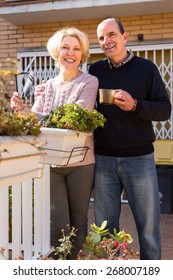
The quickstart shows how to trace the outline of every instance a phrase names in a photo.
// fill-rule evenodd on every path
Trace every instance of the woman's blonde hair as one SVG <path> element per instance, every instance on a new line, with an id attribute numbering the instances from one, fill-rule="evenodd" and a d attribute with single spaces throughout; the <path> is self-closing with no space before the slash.
<path id="1" fill-rule="evenodd" d="M 82 56 L 81 60 L 81 64 L 85 63 L 87 60 L 89 56 L 89 41 L 87 35 L 83 32 L 74 27 L 67 27 L 57 31 L 48 41 L 47 45 L 47 49 L 49 53 L 54 60 L 58 62 L 58 59 L 59 53 L 63 38 L 66 36 L 70 36 L 74 37 L 78 39 L 81 47 Z M 58 67 L 58 64 L 57 65 Z"/>

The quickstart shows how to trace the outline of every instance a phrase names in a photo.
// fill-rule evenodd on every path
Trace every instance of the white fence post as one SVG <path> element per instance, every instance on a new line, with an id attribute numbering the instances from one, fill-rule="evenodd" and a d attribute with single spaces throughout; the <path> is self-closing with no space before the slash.
<path id="1" fill-rule="evenodd" d="M 50 165 L 46 165 L 45 163 L 43 178 L 42 179 L 42 253 L 43 255 L 47 254 L 50 250 Z"/>
<path id="2" fill-rule="evenodd" d="M 24 181 L 22 184 L 22 239 L 24 254 L 24 258 L 25 260 L 29 260 L 32 259 L 32 243 L 33 239 L 32 222 L 32 217 L 33 213 L 32 208 L 32 180 L 27 180 L 29 181 Z"/>
<path id="3" fill-rule="evenodd" d="M 14 230 L 12 230 L 12 259 L 14 259 L 20 255 L 21 253 L 21 224 L 22 220 L 21 213 L 21 183 L 19 183 L 14 185 L 13 184 L 12 191 L 12 229 L 16 229 Z"/>
<path id="4" fill-rule="evenodd" d="M 34 254 L 33 258 L 36 259 L 38 258 L 42 251 L 42 198 L 41 200 L 42 194 L 42 179 L 34 179 Z"/>
<path id="5" fill-rule="evenodd" d="M 45 165 L 42 178 L 36 179 L 31 179 L 19 183 L 12 186 L 12 204 L 10 201 L 10 212 L 12 208 L 12 213 L 10 213 L 10 218 L 13 217 L 9 224 L 9 186 L 0 187 L 0 247 L 6 248 L 4 254 L 0 254 L 0 259 L 16 259 L 23 254 L 24 260 L 30 260 L 39 258 L 41 254 L 43 257 L 49 254 L 51 249 L 50 246 L 50 165 Z M 12 240 L 9 244 L 9 226 L 12 232 Z M 9 254 L 10 250 L 12 254 Z"/>
<path id="6" fill-rule="evenodd" d="M 9 226 L 9 215 L 8 198 L 8 187 L 4 186 L 5 187 L 0 187 L 0 249 L 1 247 L 5 248 L 4 256 L 8 259 L 9 258 L 8 245 Z M 2 255 L 0 253 L 0 259 L 4 259 Z"/>

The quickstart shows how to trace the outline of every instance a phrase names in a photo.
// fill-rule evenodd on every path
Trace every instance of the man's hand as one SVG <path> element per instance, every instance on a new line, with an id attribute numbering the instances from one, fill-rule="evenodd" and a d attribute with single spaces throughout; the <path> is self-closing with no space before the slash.
<path id="1" fill-rule="evenodd" d="M 134 100 L 132 96 L 127 92 L 121 89 L 117 89 L 119 90 L 115 90 L 114 100 L 114 104 L 121 108 L 122 110 L 127 111 L 131 111 L 131 108 L 132 110 L 134 104 Z"/>

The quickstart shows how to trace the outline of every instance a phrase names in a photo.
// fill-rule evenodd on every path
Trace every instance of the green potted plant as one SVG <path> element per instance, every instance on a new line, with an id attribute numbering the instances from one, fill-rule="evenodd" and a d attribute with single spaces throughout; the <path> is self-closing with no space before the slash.
<path id="1" fill-rule="evenodd" d="M 140 254 L 137 253 L 139 252 L 134 252 L 129 246 L 133 241 L 131 235 L 127 233 L 123 230 L 117 233 L 116 229 L 114 229 L 114 234 L 110 234 L 109 229 L 105 228 L 107 227 L 107 221 L 103 221 L 103 222 L 100 227 L 98 226 L 94 223 L 90 225 L 90 226 L 92 230 L 88 235 L 84 244 L 83 243 L 83 247 L 78 254 L 77 259 L 80 260 L 97 260 L 101 259 L 110 260 L 124 260 L 133 259 Z"/>
<path id="2" fill-rule="evenodd" d="M 42 127 L 41 130 L 43 134 L 47 137 L 47 144 L 43 147 L 47 153 L 47 158 L 46 163 L 50 164 L 61 165 L 65 165 L 83 160 L 88 148 L 85 143 L 87 135 L 91 134 L 95 129 L 99 126 L 103 127 L 106 120 L 103 115 L 96 110 L 89 111 L 88 109 L 82 107 L 78 104 L 64 104 L 56 109 L 55 111 L 51 111 L 49 115 L 43 118 L 41 123 Z"/>
<path id="3" fill-rule="evenodd" d="M 8 60 L 8 68 L 0 71 L 0 186 L 7 186 L 16 182 L 29 178 L 38 176 L 42 169 L 39 164 L 41 158 L 43 154 L 41 148 L 45 144 L 45 140 L 41 136 L 41 126 L 36 117 L 33 113 L 29 113 L 27 116 L 23 116 L 20 114 L 12 111 L 10 107 L 10 100 L 9 96 L 6 91 L 5 82 L 5 76 L 11 76 L 18 72 L 17 71 L 14 65 L 14 62 Z"/>
<path id="4" fill-rule="evenodd" d="M 123 230 L 117 233 L 115 228 L 113 234 L 109 233 L 109 229 L 107 227 L 107 221 L 103 221 L 101 225 L 102 226 L 98 226 L 94 223 L 90 224 L 90 228 L 93 230 L 86 236 L 86 240 L 82 246 L 81 250 L 79 251 L 77 256 L 77 260 L 121 260 L 138 259 L 139 255 L 138 251 L 134 252 L 132 248 L 130 248 L 130 244 L 132 244 L 133 240 L 132 236 L 128 233 Z M 70 228 L 68 225 L 69 230 L 69 234 L 67 235 L 64 234 L 64 229 L 62 229 L 62 238 L 59 239 L 59 245 L 50 253 L 52 254 L 45 259 L 47 260 L 53 259 L 60 260 L 67 260 L 69 255 L 70 255 L 73 247 L 73 244 L 71 240 L 74 236 L 77 236 L 78 232 L 74 227 Z M 41 255 L 39 259 L 43 259 Z"/>

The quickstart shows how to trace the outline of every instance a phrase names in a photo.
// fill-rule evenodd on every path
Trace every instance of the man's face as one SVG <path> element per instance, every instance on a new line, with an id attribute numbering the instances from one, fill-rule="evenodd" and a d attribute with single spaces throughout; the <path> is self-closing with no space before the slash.
<path id="1" fill-rule="evenodd" d="M 127 34 L 125 33 L 121 34 L 119 29 L 117 23 L 112 20 L 106 21 L 106 20 L 99 24 L 99 25 L 97 29 L 97 34 L 99 43 L 102 50 L 105 54 L 108 57 L 116 63 L 120 63 L 124 58 L 125 60 L 126 52 Z"/>

